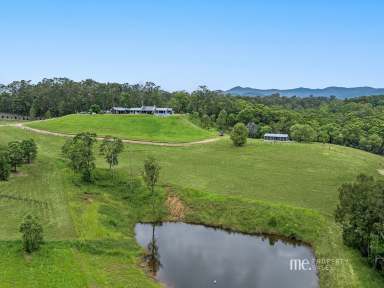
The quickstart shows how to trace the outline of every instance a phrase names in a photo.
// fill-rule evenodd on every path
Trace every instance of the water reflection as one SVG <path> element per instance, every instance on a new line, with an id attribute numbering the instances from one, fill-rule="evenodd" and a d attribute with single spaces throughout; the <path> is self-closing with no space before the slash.
<path id="1" fill-rule="evenodd" d="M 181 223 L 165 223 L 157 226 L 150 224 L 138 224 L 135 229 L 137 242 L 148 250 L 147 263 L 158 280 L 173 288 L 202 288 L 209 287 L 232 288 L 236 287 L 257 288 L 279 288 L 283 287 L 290 288 L 318 288 L 318 283 L 316 269 L 309 271 L 290 271 L 289 259 L 313 259 L 313 253 L 309 247 L 292 243 L 287 243 L 276 238 L 246 235 L 238 233 L 232 233 L 199 225 L 192 225 Z"/>
<path id="2" fill-rule="evenodd" d="M 151 224 L 152 228 L 152 237 L 150 241 L 147 246 L 147 249 L 148 253 L 145 258 L 151 273 L 155 275 L 159 270 L 161 266 L 159 250 L 156 237 L 155 234 L 155 229 L 156 225 L 155 224 Z"/>

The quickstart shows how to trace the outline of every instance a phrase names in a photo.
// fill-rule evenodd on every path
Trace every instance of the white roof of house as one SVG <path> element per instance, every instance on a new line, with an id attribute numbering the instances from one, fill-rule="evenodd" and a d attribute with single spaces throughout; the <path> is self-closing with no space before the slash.
<path id="1" fill-rule="evenodd" d="M 156 108 L 156 110 L 161 111 L 169 111 L 173 109 L 171 108 Z"/>
<path id="2" fill-rule="evenodd" d="M 113 110 L 120 111 L 126 111 L 127 109 L 128 108 L 120 107 L 112 107 Z"/>
<path id="3" fill-rule="evenodd" d="M 156 106 L 142 106 L 141 109 L 143 111 L 154 111 L 156 108 Z"/>
<path id="4" fill-rule="evenodd" d="M 266 137 L 271 137 L 284 138 L 288 138 L 288 134 L 277 134 L 271 133 L 267 133 L 263 136 Z"/>
<path id="5" fill-rule="evenodd" d="M 141 107 L 128 108 L 122 107 L 112 107 L 112 110 L 119 111 L 156 111 L 154 110 L 163 111 L 172 111 L 172 108 L 158 108 L 155 106 L 143 106 Z"/>

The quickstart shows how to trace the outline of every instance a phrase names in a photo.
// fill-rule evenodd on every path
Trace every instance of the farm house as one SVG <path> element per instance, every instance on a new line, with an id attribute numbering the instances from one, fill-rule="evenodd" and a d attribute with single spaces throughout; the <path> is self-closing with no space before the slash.
<path id="1" fill-rule="evenodd" d="M 173 114 L 173 109 L 171 108 L 162 108 L 154 106 L 144 106 L 140 107 L 132 108 L 118 107 L 114 107 L 110 110 L 112 114 L 146 114 L 160 116 L 168 116 Z"/>

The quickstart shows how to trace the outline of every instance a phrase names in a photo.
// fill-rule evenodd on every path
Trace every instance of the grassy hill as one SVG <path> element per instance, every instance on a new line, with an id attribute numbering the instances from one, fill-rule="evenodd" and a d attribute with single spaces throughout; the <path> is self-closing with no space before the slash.
<path id="1" fill-rule="evenodd" d="M 270 144 L 255 140 L 249 142 L 244 148 L 234 148 L 228 140 L 188 147 L 161 147 L 146 145 L 126 145 L 113 181 L 103 159 L 97 156 L 97 178 L 95 184 L 83 185 L 67 167 L 59 151 L 65 139 L 37 134 L 12 127 L 0 127 L 0 146 L 16 139 L 35 138 L 39 148 L 39 156 L 34 164 L 23 166 L 20 174 L 12 176 L 9 182 L 0 182 L 0 240 L 0 265 L 2 269 L 0 287 L 161 287 L 143 273 L 139 263 L 142 250 L 135 242 L 133 229 L 135 222 L 151 220 L 146 204 L 147 194 L 140 186 L 131 191 L 126 184 L 133 177 L 139 175 L 146 156 L 153 155 L 160 161 L 162 168 L 160 178 L 161 185 L 172 188 L 191 210 L 185 220 L 222 226 L 246 232 L 266 232 L 293 235 L 312 244 L 319 258 L 346 258 L 349 262 L 335 271 L 320 271 L 322 287 L 354 287 L 378 288 L 383 286 L 384 279 L 370 269 L 356 253 L 342 245 L 339 231 L 331 217 L 338 198 L 337 188 L 344 182 L 353 180 L 356 175 L 362 172 L 382 178 L 376 171 L 384 167 L 383 158 L 363 151 L 338 146 L 318 144 Z M 40 252 L 26 257 L 20 250 L 18 227 L 21 220 L 28 212 L 38 215 L 43 222 L 47 243 Z M 29 199 L 47 203 L 43 206 L 21 199 Z M 271 216 L 278 221 L 276 227 L 270 225 Z M 166 189 L 159 187 L 162 196 Z"/>
<path id="2" fill-rule="evenodd" d="M 62 133 L 73 134 L 90 131 L 94 132 L 101 136 L 110 135 L 119 137 L 123 139 L 175 143 L 196 141 L 206 139 L 215 136 L 216 133 L 202 129 L 190 122 L 186 116 L 181 116 L 159 117 L 147 115 L 113 115 L 109 114 L 101 115 L 84 115 L 76 114 L 48 120 L 33 122 L 27 125 L 33 128 Z"/>
<path id="3" fill-rule="evenodd" d="M 229 140 L 223 140 L 213 144 L 193 147 L 177 147 L 129 146 L 122 155 L 121 168 L 133 167 L 139 169 L 147 155 L 154 155 L 160 162 L 162 166 L 162 181 L 202 191 L 207 191 L 225 195 L 237 195 L 275 202 L 285 203 L 299 207 L 314 209 L 328 216 L 332 216 L 338 200 L 337 188 L 344 182 L 353 181 L 360 172 L 380 177 L 377 171 L 378 167 L 384 166 L 384 161 L 382 157 L 359 150 L 340 146 L 315 143 L 311 144 L 292 143 L 288 144 L 273 144 L 258 140 L 248 140 L 248 144 L 242 148 L 234 147 Z M 99 165 L 103 164 L 101 160 Z"/>

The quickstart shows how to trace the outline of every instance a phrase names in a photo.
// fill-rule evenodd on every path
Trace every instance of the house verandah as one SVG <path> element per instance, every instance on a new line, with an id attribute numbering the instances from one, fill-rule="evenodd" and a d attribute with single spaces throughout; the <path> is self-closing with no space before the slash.
<path id="1" fill-rule="evenodd" d="M 144 114 L 162 116 L 168 116 L 173 114 L 173 109 L 171 108 L 162 108 L 154 106 L 144 106 L 140 107 L 129 108 L 121 107 L 114 107 L 109 111 L 113 114 L 135 114 L 133 115 L 139 114 L 143 115 Z"/>

